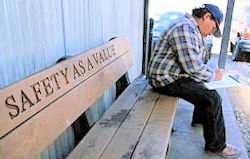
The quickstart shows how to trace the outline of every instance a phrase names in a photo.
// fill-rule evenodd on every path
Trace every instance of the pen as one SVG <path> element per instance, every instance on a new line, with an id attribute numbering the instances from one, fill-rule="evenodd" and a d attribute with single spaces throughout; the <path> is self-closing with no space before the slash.
<path id="1" fill-rule="evenodd" d="M 236 81 L 236 82 L 240 83 L 239 79 L 239 75 L 227 75 L 230 77 Z"/>

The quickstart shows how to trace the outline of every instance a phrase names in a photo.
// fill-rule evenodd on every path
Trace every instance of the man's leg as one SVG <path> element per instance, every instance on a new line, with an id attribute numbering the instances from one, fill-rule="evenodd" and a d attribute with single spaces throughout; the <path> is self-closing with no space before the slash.
<path id="1" fill-rule="evenodd" d="M 214 90 L 208 90 L 204 85 L 202 82 L 195 82 L 194 80 L 190 79 L 180 79 L 170 84 L 166 87 L 158 88 L 156 90 L 164 94 L 168 95 L 182 98 L 190 102 L 195 105 L 201 114 L 203 122 L 204 135 L 205 141 L 206 142 L 205 149 L 215 152 L 219 152 L 223 150 L 226 146 L 225 141 L 225 128 L 223 116 L 222 112 L 221 99 L 218 93 Z"/>
<path id="2" fill-rule="evenodd" d="M 195 126 L 197 124 L 202 124 L 203 122 L 201 114 L 201 110 L 198 109 L 201 107 L 197 106 L 194 106 L 194 109 L 192 119 L 192 124 L 190 125 Z"/>

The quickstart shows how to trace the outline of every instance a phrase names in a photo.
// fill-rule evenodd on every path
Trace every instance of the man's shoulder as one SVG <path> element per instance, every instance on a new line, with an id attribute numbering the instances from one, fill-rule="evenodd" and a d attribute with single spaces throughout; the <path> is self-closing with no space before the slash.
<path id="1" fill-rule="evenodd" d="M 184 28 L 182 27 L 190 28 L 188 29 L 190 32 L 194 32 L 199 31 L 196 29 L 198 29 L 196 25 L 196 23 L 194 23 L 193 19 L 190 18 L 190 16 L 187 16 L 185 15 L 173 23 L 172 28 L 171 26 L 172 30 L 178 30 L 176 31 L 181 30 L 183 30 L 178 28 Z"/>
<path id="2" fill-rule="evenodd" d="M 189 30 L 190 32 L 194 32 L 196 30 L 196 26 L 194 25 L 193 24 L 190 20 L 183 18 L 185 19 L 182 19 L 174 24 L 173 24 L 172 28 L 177 31 L 181 31 L 185 29 L 179 29 L 182 28 L 189 28 L 184 30 Z"/>
<path id="3" fill-rule="evenodd" d="M 195 27 L 195 24 L 191 15 L 187 14 L 186 14 L 180 19 L 179 24 L 180 25 L 187 25 L 191 27 Z"/>

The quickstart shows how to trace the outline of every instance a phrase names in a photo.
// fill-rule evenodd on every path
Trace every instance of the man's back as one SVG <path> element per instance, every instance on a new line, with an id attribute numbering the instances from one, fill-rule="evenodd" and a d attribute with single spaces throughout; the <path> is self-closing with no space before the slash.
<path id="1" fill-rule="evenodd" d="M 155 87 L 164 86 L 177 80 L 181 78 L 191 78 L 197 81 L 205 80 L 210 80 L 213 74 L 207 66 L 203 64 L 202 57 L 205 52 L 204 42 L 197 23 L 194 17 L 186 13 L 183 17 L 174 22 L 169 26 L 161 37 L 158 43 L 155 48 L 153 55 L 149 64 L 149 72 L 148 72 L 150 84 Z"/>

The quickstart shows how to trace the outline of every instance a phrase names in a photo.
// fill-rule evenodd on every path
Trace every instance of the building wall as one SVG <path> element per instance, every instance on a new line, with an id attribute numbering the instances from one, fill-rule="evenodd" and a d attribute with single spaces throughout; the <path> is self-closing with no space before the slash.
<path id="1" fill-rule="evenodd" d="M 1 74 L 0 79 L 0 88 L 4 87 L 54 64 L 58 58 L 65 55 L 64 37 L 63 30 L 63 25 L 60 0 L 56 0 L 52 1 L 48 0 L 9 0 L 11 1 L 1 0 L 0 4 L 0 70 Z"/>
<path id="2" fill-rule="evenodd" d="M 111 38 L 125 35 L 128 37 L 134 62 L 133 66 L 129 71 L 129 77 L 131 81 L 140 75 L 142 67 L 142 48 L 144 0 L 1 0 L 0 3 L 0 83 L 0 89 L 42 70 L 54 65 L 58 59 L 64 56 L 73 56 L 77 55 L 106 42 Z M 72 128 L 70 127 L 42 154 L 37 158 L 63 158 L 74 145 L 72 132 Z M 101 116 L 100 109 L 105 111 L 114 99 L 115 89 L 113 85 L 96 104 L 98 108 L 95 107 L 89 110 L 87 116 L 90 123 L 94 123 Z"/>
<path id="3" fill-rule="evenodd" d="M 0 79 L 0 88 L 2 88 L 53 65 L 61 57 L 67 55 L 73 56 L 107 42 L 111 37 L 115 37 L 123 35 L 127 36 L 129 40 L 134 60 L 134 67 L 129 71 L 130 79 L 136 78 L 141 73 L 142 49 L 143 17 L 143 0 L 73 0 L 10 0 L 0 0 L 0 7 L 0 70 L 1 74 Z"/>

